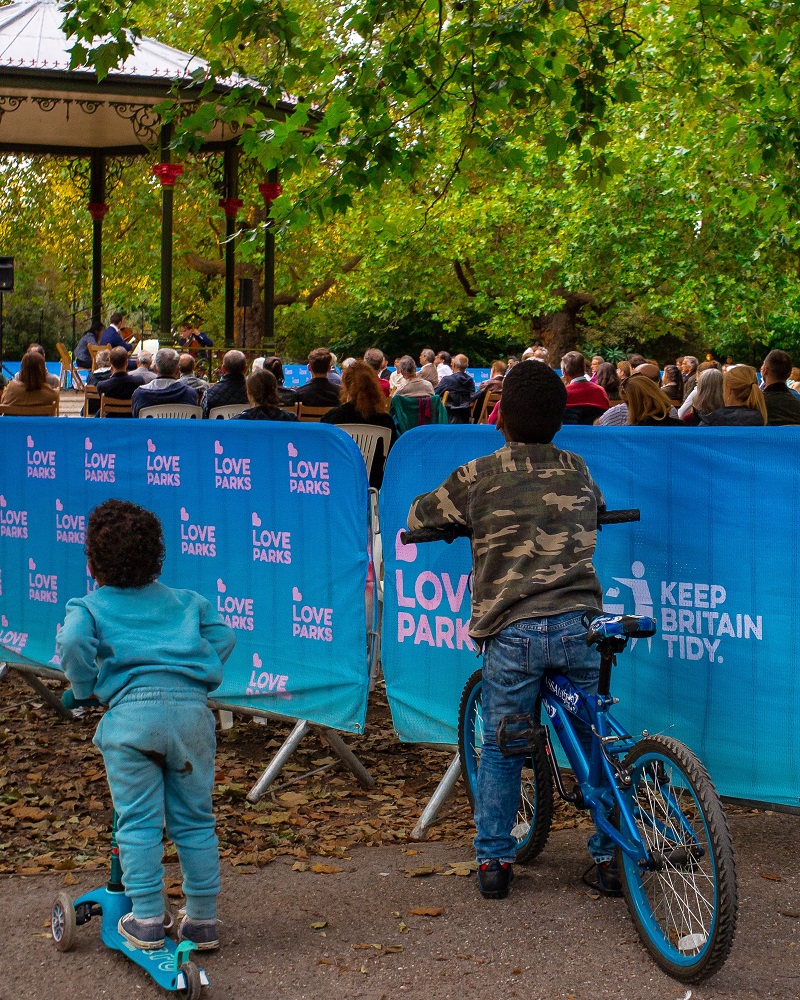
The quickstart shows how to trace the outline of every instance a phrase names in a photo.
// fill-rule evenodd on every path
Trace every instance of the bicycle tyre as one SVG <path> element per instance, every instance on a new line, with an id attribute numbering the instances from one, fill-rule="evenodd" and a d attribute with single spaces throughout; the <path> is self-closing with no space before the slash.
<path id="1" fill-rule="evenodd" d="M 535 748 L 525 761 L 522 774 L 519 805 L 516 824 L 512 832 L 517 840 L 517 862 L 522 864 L 532 861 L 543 849 L 549 836 L 553 810 L 553 783 L 543 741 L 537 741 Z M 462 773 L 470 806 L 474 813 L 482 731 L 481 695 L 482 687 L 482 670 L 477 670 L 469 678 L 462 694 L 459 709 L 458 736 Z"/>
<path id="2" fill-rule="evenodd" d="M 699 983 L 719 970 L 730 953 L 735 934 L 738 908 L 735 862 L 729 827 L 718 794 L 705 768 L 692 751 L 675 739 L 654 735 L 639 742 L 623 761 L 631 774 L 630 801 L 634 822 L 656 864 L 648 870 L 617 849 L 617 859 L 624 896 L 641 941 L 661 968 L 683 983 Z"/>

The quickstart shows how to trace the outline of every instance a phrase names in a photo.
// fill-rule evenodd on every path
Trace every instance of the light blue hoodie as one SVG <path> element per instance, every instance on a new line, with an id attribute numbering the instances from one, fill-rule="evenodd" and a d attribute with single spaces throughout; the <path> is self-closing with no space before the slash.
<path id="1" fill-rule="evenodd" d="M 172 589 L 157 581 L 140 588 L 101 587 L 85 597 L 72 599 L 67 603 L 65 622 L 57 637 L 63 668 L 77 699 L 96 697 L 101 703 L 111 705 L 122 693 L 138 687 L 167 687 L 172 690 L 204 688 L 207 692 L 218 687 L 222 679 L 222 667 L 235 646 L 235 635 L 205 598 L 193 591 Z"/>

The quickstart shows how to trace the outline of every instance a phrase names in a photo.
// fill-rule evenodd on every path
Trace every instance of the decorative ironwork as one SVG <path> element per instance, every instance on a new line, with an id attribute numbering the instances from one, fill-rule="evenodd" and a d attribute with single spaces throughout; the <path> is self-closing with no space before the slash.
<path id="1" fill-rule="evenodd" d="M 128 160 L 133 161 L 138 159 L 132 155 L 125 158 L 117 157 L 107 157 L 105 163 L 105 178 L 106 196 L 107 198 L 121 185 L 123 172 Z"/>
<path id="2" fill-rule="evenodd" d="M 91 172 L 89 159 L 85 157 L 78 158 L 71 158 L 66 161 L 66 168 L 70 175 L 73 184 L 84 198 L 89 198 L 91 179 Z M 57 157 L 51 157 L 54 159 L 60 159 Z"/>
<path id="3" fill-rule="evenodd" d="M 194 158 L 195 162 L 203 171 L 210 181 L 215 192 L 222 197 L 226 194 L 226 188 L 224 164 L 224 159 L 220 153 L 215 152 L 213 153 L 195 153 Z"/>
<path id="4" fill-rule="evenodd" d="M 0 95 L 0 122 L 6 113 L 10 113 L 18 109 L 26 98 L 22 97 L 4 95 Z"/>
<path id="5" fill-rule="evenodd" d="M 154 146 L 158 144 L 160 136 L 160 118 L 154 111 L 152 105 L 141 105 L 119 102 L 108 102 L 118 115 L 131 123 L 135 134 L 140 141 L 149 146 Z"/>
<path id="6" fill-rule="evenodd" d="M 48 112 L 52 111 L 57 105 L 65 102 L 58 98 L 46 97 L 31 97 L 30 99 L 41 111 Z"/>

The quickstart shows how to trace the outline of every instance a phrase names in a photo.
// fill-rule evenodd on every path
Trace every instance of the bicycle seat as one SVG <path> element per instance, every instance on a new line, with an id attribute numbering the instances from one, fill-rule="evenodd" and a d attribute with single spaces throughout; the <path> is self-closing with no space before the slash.
<path id="1" fill-rule="evenodd" d="M 614 638 L 643 638 L 653 636 L 656 631 L 656 622 L 652 617 L 646 616 L 624 615 L 613 615 L 601 614 L 587 622 L 587 645 L 594 645 L 605 639 Z"/>

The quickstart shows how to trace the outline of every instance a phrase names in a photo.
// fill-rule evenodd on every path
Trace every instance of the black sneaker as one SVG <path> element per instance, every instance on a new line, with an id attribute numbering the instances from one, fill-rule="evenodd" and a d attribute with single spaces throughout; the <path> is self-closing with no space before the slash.
<path id="1" fill-rule="evenodd" d="M 477 877 L 479 889 L 483 897 L 487 899 L 503 899 L 508 896 L 510 884 L 513 878 L 513 868 L 510 863 L 491 860 L 478 865 Z"/>
<path id="2" fill-rule="evenodd" d="M 137 920 L 131 912 L 121 917 L 118 923 L 118 930 L 122 937 L 138 948 L 144 950 L 159 950 L 165 945 L 164 921 L 163 917 L 155 919 Z"/>
<path id="3" fill-rule="evenodd" d="M 178 941 L 189 940 L 195 944 L 198 950 L 203 951 L 215 950 L 219 948 L 218 928 L 216 919 L 193 919 L 185 916 L 181 922 L 178 932 Z"/>
<path id="4" fill-rule="evenodd" d="M 616 859 L 596 864 L 597 889 L 604 895 L 612 897 L 618 897 L 622 896 L 622 888 L 617 865 Z"/>

